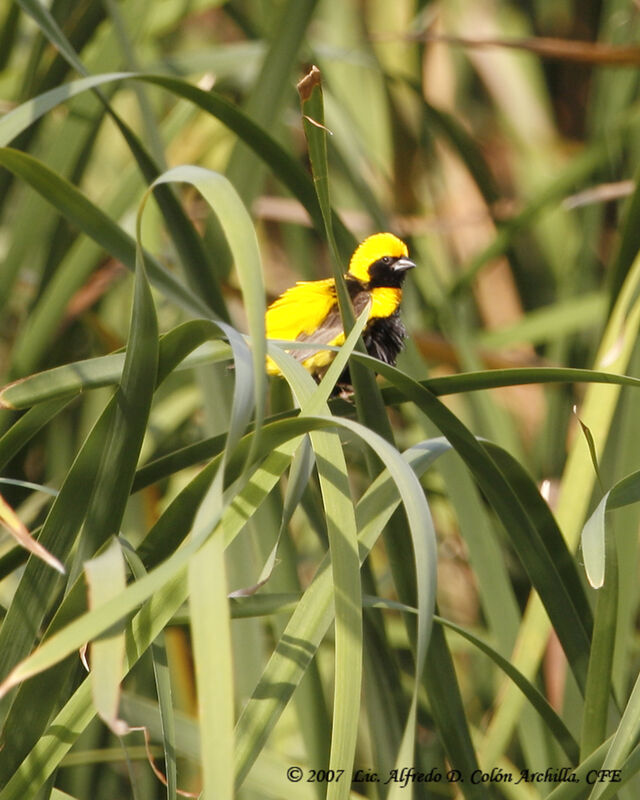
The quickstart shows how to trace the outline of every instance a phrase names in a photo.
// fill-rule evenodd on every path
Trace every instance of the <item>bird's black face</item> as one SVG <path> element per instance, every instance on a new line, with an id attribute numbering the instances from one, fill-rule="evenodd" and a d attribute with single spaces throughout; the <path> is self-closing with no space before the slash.
<path id="1" fill-rule="evenodd" d="M 405 256 L 398 257 L 384 256 L 373 263 L 369 268 L 369 278 L 368 288 L 371 289 L 377 287 L 401 287 L 404 281 L 408 270 L 415 268 L 415 263 Z"/>

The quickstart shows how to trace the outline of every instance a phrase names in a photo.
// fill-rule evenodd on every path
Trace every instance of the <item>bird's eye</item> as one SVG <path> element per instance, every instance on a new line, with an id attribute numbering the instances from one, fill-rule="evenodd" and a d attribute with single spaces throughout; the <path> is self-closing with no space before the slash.
<path id="1" fill-rule="evenodd" d="M 381 260 L 383 264 L 388 265 L 391 263 L 392 259 L 388 256 L 384 256 Z"/>

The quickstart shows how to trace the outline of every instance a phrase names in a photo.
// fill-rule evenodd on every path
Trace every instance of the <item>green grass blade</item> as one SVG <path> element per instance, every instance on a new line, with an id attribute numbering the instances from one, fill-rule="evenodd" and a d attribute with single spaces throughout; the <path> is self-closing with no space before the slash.
<path id="1" fill-rule="evenodd" d="M 101 457 L 106 446 L 113 409 L 112 402 L 97 422 L 77 456 L 46 518 L 39 539 L 42 544 L 64 561 L 70 552 L 85 515 L 93 489 Z M 38 634 L 41 623 L 60 587 L 59 581 L 34 559 L 30 559 L 0 629 L 0 675 L 6 675 L 30 650 Z M 2 753 L 0 770 L 6 779 L 4 764 L 11 759 L 11 752 L 20 737 L 16 736 L 10 739 Z M 28 628 L 24 623 L 26 618 L 32 623 Z"/>
<path id="2" fill-rule="evenodd" d="M 6 145 L 36 120 L 61 103 L 77 95 L 115 80 L 134 79 L 160 86 L 179 97 L 187 100 L 219 120 L 231 130 L 261 158 L 287 188 L 301 203 L 309 213 L 318 231 L 323 231 L 322 215 L 311 179 L 298 162 L 270 134 L 255 123 L 242 111 L 220 94 L 213 91 L 207 92 L 183 80 L 168 76 L 149 73 L 108 73 L 103 75 L 76 80 L 52 90 L 22 104 L 0 120 L 0 143 Z M 353 249 L 355 241 L 338 216 L 332 211 L 336 237 L 345 251 Z"/>
<path id="3" fill-rule="evenodd" d="M 310 436 L 315 457 L 326 516 L 333 584 L 333 600 L 335 619 L 335 671 L 334 708 L 329 769 L 350 769 L 354 762 L 358 728 L 362 675 L 362 648 L 363 644 L 362 599 L 355 514 L 351 497 L 346 462 L 339 439 L 335 434 L 314 433 Z M 304 369 L 286 353 L 276 354 L 275 358 L 285 376 L 289 378 L 288 366 L 292 374 L 291 386 L 301 407 L 301 414 L 306 416 L 316 410 L 326 410 L 326 401 L 359 337 L 368 315 L 364 311 L 346 339 L 342 350 L 332 364 L 318 387 Z M 347 797 L 349 784 L 337 782 L 329 787 L 328 796 L 335 798 Z"/>
<path id="4" fill-rule="evenodd" d="M 117 259 L 133 270 L 135 263 L 135 244 L 133 239 L 78 190 L 69 183 L 30 156 L 8 149 L 1 149 L 0 154 L 0 164 L 9 169 L 36 189 L 46 200 L 52 204 L 71 222 L 76 225 Z M 154 284 L 176 302 L 193 313 L 202 316 L 207 316 L 209 312 L 208 308 L 197 296 L 181 283 L 154 259 L 148 259 L 147 263 L 150 277 Z"/>
<path id="5" fill-rule="evenodd" d="M 640 676 L 636 681 L 619 724 L 608 749 L 602 765 L 602 770 L 616 770 L 620 769 L 636 744 L 640 735 Z M 604 793 L 607 788 L 606 783 L 599 782 L 594 785 L 589 796 L 591 800 L 598 800 Z"/>
<path id="6" fill-rule="evenodd" d="M 173 704 L 170 670 L 167 659 L 167 652 L 164 634 L 162 632 L 151 645 L 151 649 L 158 702 L 160 721 L 160 737 L 163 743 L 164 755 L 164 770 L 167 782 L 167 800 L 177 800 L 177 762 L 176 716 Z M 120 538 L 130 568 L 136 580 L 141 577 L 147 572 L 140 558 L 128 542 Z M 130 725 L 132 720 L 123 712 Z"/>
<path id="7" fill-rule="evenodd" d="M 199 524 L 195 539 L 175 553 L 142 579 L 128 586 L 115 601 L 108 602 L 97 609 L 82 616 L 45 642 L 15 669 L 2 686 L 5 693 L 10 687 L 58 662 L 141 604 L 155 591 L 185 567 L 193 553 L 197 551 L 222 512 L 221 508 L 213 508 L 206 521 Z M 371 444 L 370 438 L 357 423 L 326 417 L 307 416 L 277 423 L 263 430 L 258 451 L 255 456 L 258 463 L 284 442 L 291 440 L 295 451 L 299 437 L 310 432 L 339 426 L 348 428 Z M 383 451 L 389 465 L 400 484 L 403 499 L 413 518 L 419 532 L 423 530 L 418 523 L 418 519 L 429 520 L 425 498 L 414 478 L 393 448 L 383 444 L 376 438 L 371 445 Z M 233 486 L 225 500 L 225 509 L 231 502 L 243 486 Z M 206 492 L 211 482 L 211 474 L 205 474 L 197 489 Z M 425 569 L 425 583 L 430 596 L 432 589 L 428 584 L 430 568 Z M 245 463 L 247 450 L 238 454 L 238 462 Z M 204 501 L 201 493 L 196 500 L 197 507 Z M 245 481 L 249 481 L 251 475 L 245 475 Z M 423 547 L 418 548 L 422 558 Z M 246 449 L 252 445 L 247 441 Z M 62 490 L 57 500 L 63 496 Z"/>
<path id="8" fill-rule="evenodd" d="M 585 569 L 590 585 L 594 588 L 599 589 L 604 585 L 606 558 L 605 554 L 607 537 L 605 531 L 606 513 L 610 493 L 608 492 L 603 498 L 585 524 L 581 534 L 581 545 Z"/>
<path id="9" fill-rule="evenodd" d="M 496 650 L 480 638 L 464 628 L 439 616 L 435 616 L 434 621 L 446 627 L 464 637 L 476 647 L 490 657 L 505 674 L 515 683 L 538 713 L 544 722 L 548 730 L 552 733 L 572 764 L 577 764 L 579 760 L 579 745 L 560 717 L 552 707 L 542 693 L 530 682 L 505 658 Z"/>
<path id="10" fill-rule="evenodd" d="M 128 727 L 124 721 L 118 718 L 120 687 L 125 646 L 124 632 L 116 630 L 109 635 L 91 642 L 89 647 L 90 663 L 90 675 L 93 703 L 98 714 L 109 728 L 117 735 L 122 735 L 128 731 Z M 121 548 L 116 538 L 100 555 L 84 563 L 84 570 L 87 582 L 89 601 L 89 608 L 95 608 L 119 594 L 126 586 L 125 566 Z"/>
<path id="11" fill-rule="evenodd" d="M 326 235 L 332 253 L 332 268 L 344 331 L 350 331 L 354 323 L 354 315 L 344 278 L 344 258 L 351 255 L 340 252 L 334 235 L 329 186 L 329 174 L 327 154 L 327 130 L 324 125 L 324 107 L 320 71 L 314 66 L 298 85 L 303 117 L 303 125 L 308 146 L 314 185 L 322 215 Z M 393 438 L 374 374 L 352 363 L 351 369 L 359 420 L 391 442 Z M 361 342 L 356 349 L 364 353 L 364 346 Z"/>
<path id="12" fill-rule="evenodd" d="M 581 538 L 581 544 L 585 568 L 590 584 L 595 588 L 600 588 L 604 582 L 605 567 L 606 563 L 605 553 L 607 537 L 606 528 L 606 515 L 607 511 L 640 501 L 640 470 L 627 476 L 610 489 L 604 496 L 583 527 Z"/>
<path id="13" fill-rule="evenodd" d="M 589 648 L 589 638 L 583 617 L 576 608 L 575 601 L 558 574 L 558 567 L 542 541 L 530 510 L 524 507 L 511 480 L 458 419 L 427 390 L 400 371 L 385 364 L 379 364 L 378 370 L 422 410 L 447 438 L 468 467 L 501 520 L 507 532 L 513 536 L 523 565 L 540 595 L 553 622 L 579 684 L 583 686 L 586 678 Z"/>
<path id="14" fill-rule="evenodd" d="M 249 355 L 239 336 L 235 336 L 237 344 L 234 350 L 237 354 L 235 366 L 237 372 L 231 425 L 229 430 L 230 448 L 234 445 L 246 426 L 255 405 L 256 411 L 256 423 L 259 428 L 264 416 L 264 400 L 266 392 L 266 375 L 264 367 L 266 356 L 264 316 L 266 307 L 260 255 L 255 230 L 247 211 L 239 196 L 229 181 L 222 175 L 197 167 L 184 166 L 168 170 L 155 184 L 176 181 L 187 182 L 195 186 L 207 201 L 219 220 L 234 258 L 242 289 L 250 336 L 252 340 L 251 359 L 253 374 L 245 366 Z M 232 336 L 232 328 L 224 327 L 228 337 Z"/>
<path id="15" fill-rule="evenodd" d="M 640 320 L 640 304 L 637 300 L 637 291 L 640 278 L 640 259 L 637 259 L 623 287 L 600 344 L 595 363 L 602 371 L 624 372 L 636 342 Z M 563 475 L 561 490 L 555 514 L 559 526 L 570 548 L 577 545 L 592 492 L 595 478 L 586 442 L 579 436 L 570 451 Z M 529 679 L 536 672 L 548 637 L 548 624 L 538 600 L 533 597 L 525 614 L 519 635 L 515 664 Z M 593 385 L 588 389 L 579 414 L 591 431 L 596 445 L 601 452 L 607 439 L 620 392 L 614 387 Z M 507 687 L 504 702 L 496 712 L 488 730 L 484 750 L 485 757 L 492 761 L 506 748 L 512 730 L 519 716 L 520 700 L 516 700 L 511 689 Z"/>
<path id="16" fill-rule="evenodd" d="M 462 373 L 455 375 L 433 378 L 420 382 L 422 386 L 437 396 L 501 387 L 534 384 L 559 383 L 598 383 L 640 387 L 640 379 L 630 376 L 596 370 L 549 367 L 527 367 L 525 368 L 511 368 Z M 403 394 L 398 390 L 390 387 L 383 390 L 385 403 L 398 403 Z M 353 354 L 355 359 L 365 359 L 370 357 Z"/>
<path id="17" fill-rule="evenodd" d="M 327 130 L 325 126 L 324 103 L 320 71 L 313 66 L 298 85 L 303 118 L 303 126 L 307 143 L 314 184 L 332 257 L 332 269 L 344 331 L 349 333 L 354 323 L 354 316 L 343 275 L 346 253 L 340 251 L 334 233 L 331 206 L 329 172 L 327 152 Z M 365 369 L 357 362 L 352 361 L 350 369 L 351 379 L 354 386 L 358 419 L 365 425 L 389 442 L 393 442 L 393 436 L 374 373 Z M 386 544 L 390 552 L 394 579 L 400 593 L 403 586 L 413 586 L 412 574 L 408 568 L 407 554 L 410 550 L 409 538 L 404 527 L 397 526 L 393 537 L 387 535 Z M 418 683 L 416 679 L 404 744 L 407 749 L 412 749 L 417 705 Z M 423 658 L 424 632 L 420 630 L 416 647 L 417 675 Z M 378 472 L 378 465 L 369 455 L 367 459 L 370 478 Z M 328 796 L 332 797 L 347 789 L 338 784 L 330 784 Z M 358 342 L 357 349 L 364 353 L 364 343 Z M 407 753 L 402 753 L 398 758 L 407 762 Z"/>
<path id="18" fill-rule="evenodd" d="M 38 741 L 22 763 L 20 770 L 15 772 L 0 792 L 0 800 L 18 800 L 41 786 L 58 766 L 61 760 L 94 716 L 95 712 L 91 700 L 90 680 L 85 680 L 52 721 L 46 732 Z M 165 626 L 175 611 L 187 597 L 185 576 L 181 573 L 177 578 L 168 581 L 153 603 L 153 614 L 147 606 L 141 609 L 128 627 L 126 654 L 123 674 L 129 671 Z"/>
<path id="19" fill-rule="evenodd" d="M 244 112 L 264 129 L 270 130 L 280 117 L 292 70 L 297 64 L 298 53 L 304 40 L 306 31 L 318 0 L 288 0 L 278 11 L 279 17 L 272 30 L 279 32 L 273 37 L 261 66 L 260 73 L 249 94 L 244 105 Z M 251 203 L 259 191 L 260 168 L 257 153 L 250 151 L 244 143 L 239 142 L 235 146 L 230 158 L 226 174 L 238 191 L 244 202 Z"/>
<path id="20" fill-rule="evenodd" d="M 158 596 L 158 606 L 171 616 L 183 601 L 184 594 L 176 591 L 174 584 L 181 574 L 193 553 L 197 551 L 202 536 L 197 534 L 195 543 L 183 548 L 160 567 L 141 580 L 130 586 L 114 601 L 110 601 L 97 609 L 84 615 L 51 638 L 30 657 L 12 679 L 34 673 L 74 651 L 83 642 L 105 630 L 161 588 L 162 602 Z M 27 760 L 35 759 L 36 764 L 52 748 L 58 760 L 71 745 L 67 736 L 61 741 L 55 733 L 50 737 L 45 737 Z M 309 424 L 322 426 L 333 425 L 335 421 L 318 418 L 314 420 L 300 420 L 300 431 L 309 430 Z M 414 498 L 423 509 L 422 517 L 424 521 L 424 499 L 420 489 Z M 93 715 L 83 707 L 81 729 Z M 22 778 L 15 777 L 9 784 L 13 788 L 21 785 Z M 411 495 L 411 491 L 406 487 L 400 487 L 406 501 Z M 207 514 L 206 531 L 216 522 Z M 80 713 L 77 706 L 73 705 L 68 713 L 74 715 Z M 271 449 L 269 442 L 262 442 L 266 453 Z M 146 619 L 144 608 L 136 619 Z M 135 659 L 140 655 L 136 644 Z M 89 702 L 88 694 L 81 703 Z M 127 649 L 127 657 L 131 662 L 131 654 Z M 149 632 L 144 621 L 145 635 Z M 73 731 L 75 722 L 69 721 Z M 392 458 L 391 462 L 392 468 L 396 458 Z M 388 505 L 384 505 L 384 515 Z"/>
<path id="21" fill-rule="evenodd" d="M 607 724 L 612 682 L 612 670 L 618 610 L 618 559 L 615 539 L 611 531 L 606 540 L 606 564 L 604 577 L 604 584 L 598 593 L 584 705 L 581 741 L 581 760 L 596 749 L 606 738 Z"/>
<path id="22" fill-rule="evenodd" d="M 63 396 L 45 402 L 26 412 L 0 437 L 0 469 L 5 467 L 8 462 L 49 422 L 57 416 L 69 403 L 72 398 Z"/>
<path id="23" fill-rule="evenodd" d="M 470 776 L 479 769 L 477 759 L 471 738 L 452 659 L 441 626 L 435 626 L 431 636 L 423 678 L 429 701 L 429 706 L 451 765 L 464 776 Z M 470 782 L 464 788 L 464 798 L 490 798 L 489 789 L 484 784 Z M 395 785 L 390 793 L 390 797 L 402 797 L 401 791 Z"/>
<path id="24" fill-rule="evenodd" d="M 221 319 L 228 320 L 228 315 L 223 301 L 219 283 L 209 255 L 196 231 L 169 187 L 159 185 L 155 193 L 156 199 L 166 220 L 170 234 L 181 257 L 190 282 L 196 291 L 202 294 L 206 302 Z M 71 44 L 46 8 L 33 0 L 20 0 L 23 9 L 33 16 L 43 33 L 54 45 L 71 66 L 83 75 L 87 76 L 87 71 Z M 97 86 L 94 91 L 119 129 L 128 145 L 146 181 L 150 183 L 158 177 L 160 169 L 135 133 L 113 109 Z"/>
<path id="25" fill-rule="evenodd" d="M 123 355 L 111 355 L 82 361 L 29 376 L 4 387 L 0 392 L 0 407 L 22 409 L 39 402 L 83 390 L 116 384 L 119 380 L 124 359 Z M 640 379 L 629 376 L 593 370 L 543 367 L 537 368 L 515 368 L 466 373 L 429 379 L 421 381 L 420 385 L 439 396 L 528 384 L 599 383 L 640 388 Z M 182 358 L 187 358 L 188 337 L 200 337 L 198 344 L 221 335 L 221 329 L 207 335 L 201 332 L 202 326 L 211 324 L 204 320 L 194 320 L 184 324 L 192 326 L 188 333 L 168 333 L 166 347 L 179 347 L 183 353 Z M 222 343 L 214 343 L 205 351 L 188 360 L 185 366 L 229 360 L 231 351 Z M 403 393 L 391 385 L 381 390 L 386 405 L 396 405 L 403 402 Z M 375 360 L 366 355 L 353 353 L 352 358 L 363 361 L 372 366 L 376 364 Z M 195 344 L 190 349 L 194 349 L 199 345 Z M 169 356 L 174 362 L 176 357 Z M 301 343 L 289 343 L 293 346 Z"/>
<path id="26" fill-rule="evenodd" d="M 82 522 L 87 523 L 76 563 L 82 559 L 82 552 L 90 556 L 112 534 L 118 531 L 131 488 L 131 484 L 148 417 L 156 377 L 158 338 L 154 305 L 142 264 L 136 270 L 135 292 L 130 335 L 121 382 L 115 396 L 107 407 L 78 457 L 50 511 L 41 534 L 41 542 L 52 540 L 66 555 L 70 550 Z M 0 638 L 11 637 L 11 646 L 4 649 L 4 674 L 30 647 L 47 605 L 44 600 L 47 585 L 53 590 L 51 579 L 39 574 L 34 564 L 25 574 L 15 600 L 15 622 L 12 614 L 5 618 Z M 19 620 L 26 606 L 30 606 L 35 627 L 25 631 Z M 8 763 L 18 754 L 6 751 Z M 34 579 L 42 593 L 33 591 Z M 20 625 L 20 634 L 16 636 L 14 625 Z"/>
<path id="27" fill-rule="evenodd" d="M 234 713 L 233 700 L 233 668 L 231 654 L 231 636 L 223 539 L 220 533 L 213 535 L 189 565 L 189 602 L 194 652 L 194 664 L 197 682 L 200 736 L 202 752 L 207 754 L 203 764 L 203 797 L 230 800 L 233 796 Z"/>
<path id="28" fill-rule="evenodd" d="M 294 612 L 275 650 L 251 699 L 241 714 L 237 724 L 237 782 L 242 783 L 270 732 L 282 712 L 332 621 L 331 595 L 332 583 L 328 557 L 326 557 L 317 572 L 313 582 L 304 594 Z M 360 561 L 364 560 L 382 532 L 398 502 L 398 484 L 385 472 L 375 480 L 357 504 L 356 510 L 360 547 Z M 419 475 L 440 455 L 449 449 L 449 444 L 439 439 L 411 449 L 405 457 Z M 276 695 L 265 695 L 262 687 L 275 686 L 281 687 Z M 423 524 L 430 518 L 423 505 Z M 301 643 L 292 650 L 295 642 Z M 417 655 L 424 657 L 424 651 Z M 423 634 L 427 633 L 423 625 Z"/>
<path id="29" fill-rule="evenodd" d="M 120 381 L 125 358 L 123 352 L 75 362 L 31 375 L 6 386 L 0 392 L 0 408 L 23 409 L 42 402 L 66 399 L 82 391 L 116 384 Z M 175 369 L 184 369 L 199 365 L 232 360 L 233 350 L 226 344 L 217 340 L 223 335 L 225 329 L 211 321 L 200 319 L 187 322 L 163 335 L 160 341 L 158 372 L 158 384 Z"/>
<path id="30" fill-rule="evenodd" d="M 108 82 L 116 81 L 131 75 L 127 72 L 117 72 L 106 75 L 99 75 L 76 80 L 50 90 L 21 104 L 0 119 L 0 146 L 5 147 L 29 127 L 57 106 L 79 94 Z"/>
<path id="31" fill-rule="evenodd" d="M 80 552 L 87 556 L 93 554 L 111 534 L 117 534 L 129 495 L 150 412 L 157 375 L 158 355 L 158 328 L 155 308 L 140 252 L 136 269 L 130 331 L 121 381 L 114 397 L 114 412 L 110 431 L 85 522 L 85 531 Z"/>

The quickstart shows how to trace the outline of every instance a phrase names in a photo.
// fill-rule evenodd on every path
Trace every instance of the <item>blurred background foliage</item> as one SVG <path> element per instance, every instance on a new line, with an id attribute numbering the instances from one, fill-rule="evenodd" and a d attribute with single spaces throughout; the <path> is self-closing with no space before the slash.
<path id="1" fill-rule="evenodd" d="M 631 0 L 551 0 L 471 2 L 467 0 L 162 0 L 9 1 L 0 8 L 0 137 L 4 146 L 0 163 L 0 369 L 3 385 L 61 365 L 104 356 L 138 340 L 133 316 L 136 215 L 148 185 L 166 168 L 193 163 L 225 175 L 250 213 L 254 228 L 239 227 L 240 238 L 257 235 L 267 303 L 295 281 L 331 276 L 331 256 L 310 184 L 299 177 L 310 169 L 296 83 L 313 63 L 322 72 L 331 202 L 341 221 L 335 228 L 343 266 L 354 242 L 379 229 L 404 237 L 417 264 L 404 293 L 403 316 L 410 335 L 398 367 L 415 381 L 510 368 L 583 368 L 637 374 L 634 259 L 640 243 L 638 82 L 640 10 Z M 456 390 L 442 401 L 468 429 L 507 450 L 525 472 L 520 485 L 509 465 L 501 464 L 516 498 L 536 524 L 536 504 L 521 486 L 540 485 L 575 558 L 571 568 L 597 617 L 588 680 L 580 686 L 531 586 L 535 581 L 499 509 L 458 458 L 448 453 L 421 477 L 437 533 L 438 613 L 490 643 L 540 690 L 581 745 L 572 762 L 505 674 L 474 643 L 439 627 L 417 706 L 415 768 L 500 768 L 509 773 L 575 765 L 595 751 L 634 777 L 638 716 L 629 699 L 638 671 L 637 510 L 616 510 L 611 533 L 619 567 L 602 602 L 584 581 L 578 536 L 586 518 L 607 489 L 639 467 L 636 388 L 569 382 L 543 385 L 524 380 L 490 391 Z M 0 643 L 6 646 L 0 680 L 39 643 L 48 625 L 59 628 L 82 611 L 84 600 L 65 606 L 85 562 L 106 542 L 111 503 L 122 535 L 150 570 L 176 550 L 190 530 L 195 507 L 181 507 L 181 493 L 221 449 L 214 438 L 229 431 L 235 374 L 225 362 L 170 371 L 140 414 L 140 452 L 103 458 L 95 433 L 118 381 L 96 362 L 97 378 L 61 391 L 52 372 L 37 392 L 0 416 L 3 496 L 32 532 L 51 523 L 52 498 L 30 484 L 68 490 L 58 508 L 60 538 L 46 545 L 67 564 L 67 579 L 41 579 L 8 535 L 0 540 Z M 119 739 L 96 717 L 67 730 L 66 751 L 35 751 L 85 677 L 75 656 L 62 677 L 37 677 L 1 700 L 0 796 L 152 797 L 199 791 L 208 759 L 198 746 L 197 625 L 182 601 L 157 628 L 165 637 L 130 669 L 119 710 L 130 725 L 146 725 L 166 787 L 150 769 L 140 733 Z M 297 496 L 294 478 L 274 480 L 226 550 L 228 590 L 255 585 L 277 540 L 279 561 L 252 612 L 232 605 L 233 683 L 209 675 L 233 696 L 236 718 L 259 682 L 299 595 L 309 584 L 327 548 L 328 524 L 319 477 L 311 470 Z M 211 316 L 247 332 L 247 296 L 219 217 L 195 187 L 182 183 L 147 204 L 140 235 L 156 266 L 147 266 L 161 335 L 190 319 Z M 255 731 L 238 798 L 324 796 L 325 785 L 287 783 L 286 766 L 326 769 L 329 752 L 334 641 L 329 632 L 295 694 L 265 743 Z M 362 716 L 355 718 L 356 766 L 382 773 L 395 762 L 411 698 L 413 625 L 400 610 L 367 610 L 364 615 L 364 687 Z M 411 604 L 416 577 L 402 560 L 411 557 L 406 518 L 395 512 L 361 573 L 364 595 Z M 583 779 L 578 788 L 562 783 L 414 785 L 415 796 L 587 796 L 593 787 Z M 444 431 L 420 404 L 385 395 L 390 424 L 373 425 L 401 451 Z M 381 468 L 347 432 L 342 437 L 352 494 L 360 498 Z M 120 71 L 162 76 L 142 81 L 111 79 L 41 109 L 28 102 L 79 78 Z M 241 138 L 228 117 L 189 95 L 187 83 L 239 110 L 256 125 Z M 293 406 L 284 380 L 271 378 L 267 415 L 286 414 Z M 175 752 L 159 724 L 158 692 L 170 685 Z M 170 532 L 154 555 L 147 535 L 177 499 Z M 626 707 L 623 756 L 596 748 L 617 731 Z M 389 785 L 353 783 L 352 797 L 386 797 Z M 574 412 L 575 406 L 593 437 L 601 484 Z M 353 417 L 353 407 L 334 399 L 332 413 Z M 52 696 L 45 712 L 30 715 L 45 690 Z M 181 299 L 168 288 L 172 279 L 190 291 Z M 597 724 L 589 724 L 590 702 L 601 706 Z M 122 485 L 95 489 L 106 474 Z M 286 493 L 291 486 L 296 507 L 288 514 Z M 161 460 L 197 446 L 181 461 Z M 197 363 L 223 360 L 210 350 Z M 26 121 L 11 128 L 21 107 Z M 633 781 L 620 795 L 634 797 Z"/>

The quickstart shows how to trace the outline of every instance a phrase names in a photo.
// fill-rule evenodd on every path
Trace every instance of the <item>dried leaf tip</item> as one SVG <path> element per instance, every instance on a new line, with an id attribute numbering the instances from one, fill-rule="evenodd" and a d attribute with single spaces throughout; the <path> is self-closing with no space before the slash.
<path id="1" fill-rule="evenodd" d="M 305 75 L 297 84 L 297 89 L 302 102 L 306 102 L 310 97 L 313 90 L 316 86 L 321 86 L 321 71 L 314 64 Z"/>
<path id="2" fill-rule="evenodd" d="M 5 396 L 6 391 L 21 383 L 26 379 L 20 377 L 19 379 L 2 387 L 0 390 L 0 409 L 16 410 L 14 404 L 7 400 Z"/>

